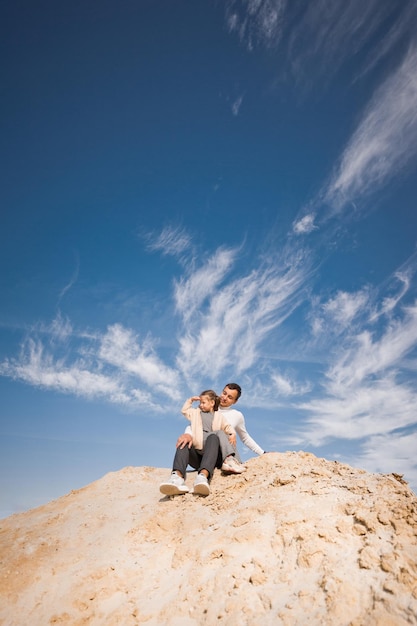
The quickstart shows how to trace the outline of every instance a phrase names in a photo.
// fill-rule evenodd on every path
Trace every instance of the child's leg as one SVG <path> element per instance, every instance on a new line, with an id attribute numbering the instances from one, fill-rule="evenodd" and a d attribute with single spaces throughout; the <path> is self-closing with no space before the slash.
<path id="1" fill-rule="evenodd" d="M 177 448 L 176 451 L 173 464 L 173 471 L 179 472 L 183 478 L 185 478 L 187 466 L 190 465 L 196 470 L 200 465 L 201 457 L 192 445 L 191 449 L 186 446 L 183 448 Z"/>
<path id="2" fill-rule="evenodd" d="M 208 477 L 209 479 L 212 475 L 215 467 L 221 467 L 222 461 L 222 457 L 221 453 L 219 437 L 214 433 L 210 433 L 206 440 L 204 447 L 203 455 L 198 469 L 199 473 L 204 469 L 208 472 Z"/>

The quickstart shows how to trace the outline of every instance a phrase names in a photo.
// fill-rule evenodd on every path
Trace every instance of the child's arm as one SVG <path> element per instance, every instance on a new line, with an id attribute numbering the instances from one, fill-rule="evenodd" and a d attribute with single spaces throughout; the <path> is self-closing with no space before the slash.
<path id="1" fill-rule="evenodd" d="M 200 397 L 198 396 L 194 396 L 186 400 L 181 410 L 182 414 L 188 419 L 190 420 L 190 409 L 192 409 L 192 403 L 195 401 L 200 401 Z"/>

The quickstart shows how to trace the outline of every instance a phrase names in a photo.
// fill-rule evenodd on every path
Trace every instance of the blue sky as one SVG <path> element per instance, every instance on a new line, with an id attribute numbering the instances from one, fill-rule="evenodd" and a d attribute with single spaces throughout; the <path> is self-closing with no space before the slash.
<path id="1" fill-rule="evenodd" d="M 2 126 L 0 360 L 1 516 L 37 506 L 128 465 L 170 467 L 176 438 L 186 425 L 180 411 L 184 399 L 209 387 L 220 391 L 226 381 L 240 382 L 244 392 L 238 406 L 245 414 L 249 433 L 268 451 L 304 450 L 371 471 L 402 474 L 417 489 L 417 274 L 417 4 L 411 0 L 347 0 L 343 2 L 287 0 L 197 1 L 149 0 L 57 3 L 21 1 L 2 4 Z"/>

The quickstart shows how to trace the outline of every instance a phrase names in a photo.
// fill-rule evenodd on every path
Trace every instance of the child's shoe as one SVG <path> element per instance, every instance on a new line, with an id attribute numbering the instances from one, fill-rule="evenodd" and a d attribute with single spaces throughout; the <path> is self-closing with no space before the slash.
<path id="1" fill-rule="evenodd" d="M 210 487 L 208 481 L 208 480 L 204 474 L 201 473 L 197 475 L 197 476 L 194 483 L 194 491 L 193 489 L 194 494 L 203 495 L 201 496 L 206 496 L 210 494 Z"/>
<path id="2" fill-rule="evenodd" d="M 189 489 L 186 485 L 184 479 L 175 472 L 172 472 L 170 479 L 160 485 L 160 492 L 165 495 L 178 495 L 188 493 Z"/>

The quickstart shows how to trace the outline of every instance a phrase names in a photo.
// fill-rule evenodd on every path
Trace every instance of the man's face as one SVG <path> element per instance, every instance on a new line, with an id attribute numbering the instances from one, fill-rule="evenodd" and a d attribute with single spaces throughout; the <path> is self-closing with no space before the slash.
<path id="1" fill-rule="evenodd" d="M 220 397 L 220 407 L 225 408 L 229 407 L 234 404 L 237 400 L 238 392 L 236 389 L 230 389 L 226 386 L 223 390 Z"/>

